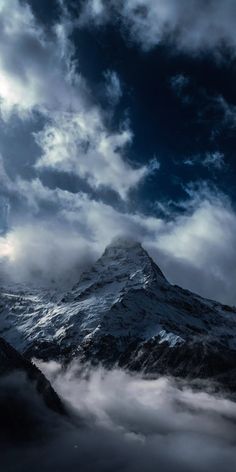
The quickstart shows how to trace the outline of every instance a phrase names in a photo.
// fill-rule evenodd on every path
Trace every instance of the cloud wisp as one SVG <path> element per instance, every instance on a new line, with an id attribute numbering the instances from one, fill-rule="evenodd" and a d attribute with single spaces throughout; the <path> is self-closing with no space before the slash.
<path id="1" fill-rule="evenodd" d="M 118 74 L 113 70 L 108 70 L 104 72 L 105 83 L 105 87 L 106 93 L 105 91 L 108 100 L 110 104 L 114 106 L 118 104 L 121 98 L 123 93 L 120 79 Z"/>
<path id="2" fill-rule="evenodd" d="M 225 157 L 223 153 L 219 151 L 213 151 L 215 152 L 210 152 L 204 153 L 206 154 L 202 156 L 200 155 L 196 155 L 192 157 L 190 157 L 184 160 L 184 164 L 189 166 L 200 165 L 209 169 L 210 170 L 211 169 L 219 171 L 223 169 L 226 165 L 225 161 Z"/>
<path id="3" fill-rule="evenodd" d="M 182 52 L 190 54 L 197 55 L 208 52 L 212 53 L 217 57 L 223 57 L 223 52 L 225 47 L 231 48 L 233 55 L 235 54 L 236 44 L 235 24 L 236 12 L 234 0 L 227 0 L 223 2 L 219 0 L 205 2 L 200 0 L 183 0 L 180 2 L 177 0 L 148 0 L 144 2 L 143 0 L 122 0 L 105 2 L 101 0 L 89 0 L 84 3 L 84 8 L 80 20 L 80 25 L 94 24 L 96 27 L 109 21 L 118 16 L 122 23 L 124 34 L 129 36 L 134 42 L 139 44 L 145 50 L 149 50 L 163 43 L 174 45 L 176 49 Z"/>

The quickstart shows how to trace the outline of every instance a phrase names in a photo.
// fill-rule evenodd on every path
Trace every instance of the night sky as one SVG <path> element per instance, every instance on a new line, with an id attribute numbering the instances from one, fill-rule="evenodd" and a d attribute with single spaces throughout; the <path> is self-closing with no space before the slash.
<path id="1" fill-rule="evenodd" d="M 0 0 L 0 230 L 0 251 L 3 276 L 18 281 L 37 279 L 47 284 L 78 277 L 79 272 L 100 253 L 113 237 L 120 235 L 139 239 L 150 252 L 170 280 L 205 296 L 236 304 L 235 284 L 236 280 L 236 190 L 235 186 L 236 70 L 236 4 L 234 0 L 146 0 L 86 0 Z"/>

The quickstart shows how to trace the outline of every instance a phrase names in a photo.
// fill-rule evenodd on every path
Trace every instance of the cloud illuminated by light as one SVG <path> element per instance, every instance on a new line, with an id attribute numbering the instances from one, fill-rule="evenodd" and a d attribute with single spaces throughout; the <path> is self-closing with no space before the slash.
<path id="1" fill-rule="evenodd" d="M 15 257 L 15 249 L 13 243 L 8 240 L 9 239 L 4 238 L 0 238 L 0 260 L 4 258 L 10 259 L 8 260 L 10 261 L 14 261 Z"/>

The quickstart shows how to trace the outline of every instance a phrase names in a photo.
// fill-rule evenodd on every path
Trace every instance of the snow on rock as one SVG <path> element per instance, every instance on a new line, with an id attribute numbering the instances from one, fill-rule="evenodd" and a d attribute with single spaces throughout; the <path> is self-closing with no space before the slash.
<path id="1" fill-rule="evenodd" d="M 177 345 L 181 345 L 185 343 L 185 340 L 179 336 L 178 336 L 173 333 L 169 332 L 169 333 L 164 330 L 162 330 L 158 333 L 161 339 L 159 342 L 161 345 L 163 342 L 167 342 L 170 347 L 173 347 Z"/>
<path id="2" fill-rule="evenodd" d="M 161 344 L 165 342 L 172 348 L 188 342 L 216 343 L 230 349 L 236 349 L 236 309 L 205 299 L 179 287 L 171 285 L 166 279 L 162 272 L 139 243 L 131 240 L 117 239 L 110 244 L 100 258 L 90 269 L 83 273 L 78 282 L 71 290 L 64 294 L 30 291 L 17 292 L 2 290 L 0 296 L 0 334 L 22 352 L 39 344 L 52 344 L 65 352 L 75 349 L 83 343 L 92 343 L 109 336 L 116 340 L 121 351 L 127 349 L 127 344 L 136 341 L 145 342 L 157 335 Z"/>

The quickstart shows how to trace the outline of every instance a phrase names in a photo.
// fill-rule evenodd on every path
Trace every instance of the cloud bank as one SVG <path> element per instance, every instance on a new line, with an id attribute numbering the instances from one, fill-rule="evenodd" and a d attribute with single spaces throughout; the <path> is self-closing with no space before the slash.
<path id="1" fill-rule="evenodd" d="M 145 380 L 138 376 L 133 376 L 118 370 L 108 372 L 102 369 L 94 371 L 88 370 L 83 373 L 79 365 L 75 363 L 65 371 L 56 363 L 45 364 L 38 362 L 39 366 L 43 369 L 66 402 L 74 417 L 74 425 L 64 420 L 55 419 L 46 408 L 42 413 L 43 405 L 39 402 L 38 410 L 43 416 L 43 427 L 44 441 L 30 442 L 20 450 L 11 446 L 10 450 L 5 446 L 1 453 L 1 460 L 6 470 L 26 472 L 31 469 L 49 471 L 56 470 L 73 472 L 77 470 L 103 472 L 110 471 L 139 472 L 145 468 L 148 472 L 153 472 L 158 469 L 164 472 L 222 472 L 233 472 L 235 464 L 235 426 L 236 412 L 235 403 L 222 397 L 200 390 L 196 391 L 163 377 L 155 380 Z M 28 397 L 25 389 L 26 405 L 32 406 Z M 36 415 L 37 403 L 34 403 L 34 415 Z"/>
<path id="2" fill-rule="evenodd" d="M 2 274 L 18 281 L 26 280 L 35 281 L 45 285 L 52 280 L 57 283 L 64 281 L 75 282 L 84 268 L 98 257 L 113 238 L 120 235 L 134 238 L 142 242 L 170 281 L 210 298 L 231 304 L 236 304 L 234 285 L 236 261 L 235 236 L 236 228 L 236 214 L 227 197 L 203 184 L 199 187 L 190 187 L 186 189 L 188 196 L 181 204 L 184 211 L 175 213 L 174 201 L 172 208 L 165 208 L 165 216 L 148 216 L 139 212 L 120 211 L 107 204 L 96 200 L 81 192 L 75 194 L 58 189 L 53 190 L 44 186 L 37 180 L 30 182 L 19 180 L 12 191 L 16 192 L 31 215 L 28 221 L 18 222 L 10 232 L 0 238 L 0 251 L 2 258 Z M 41 210 L 50 200 L 51 210 L 47 218 L 41 216 Z"/>

